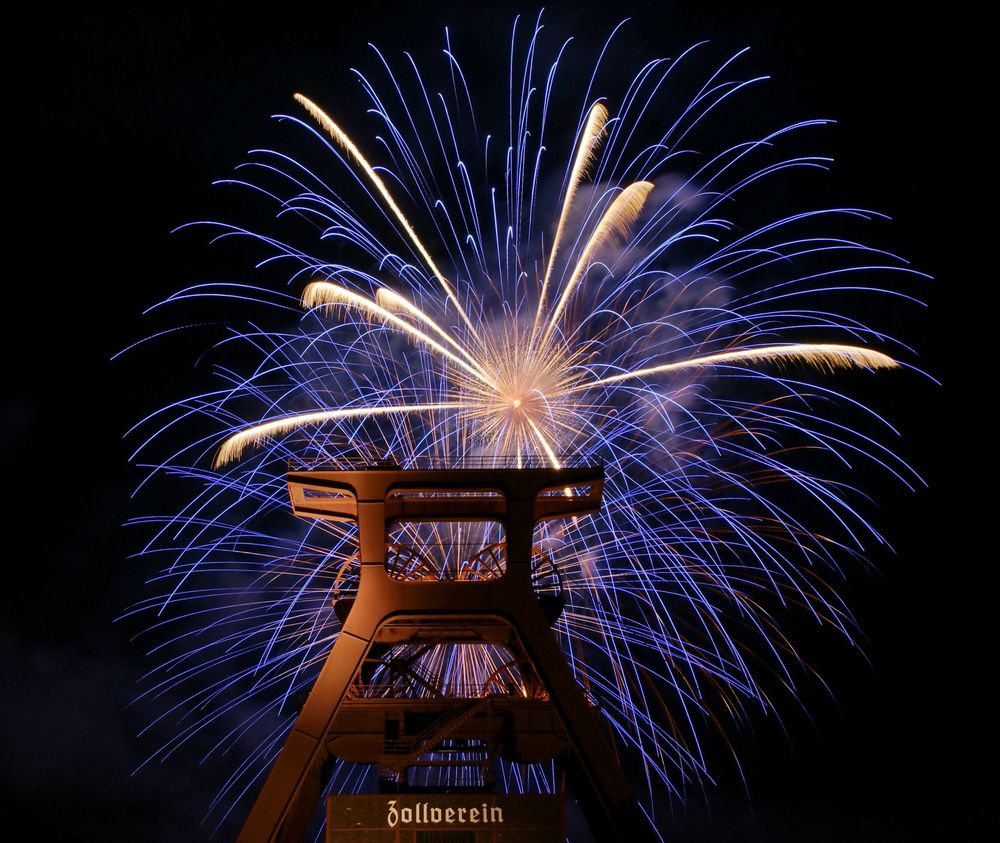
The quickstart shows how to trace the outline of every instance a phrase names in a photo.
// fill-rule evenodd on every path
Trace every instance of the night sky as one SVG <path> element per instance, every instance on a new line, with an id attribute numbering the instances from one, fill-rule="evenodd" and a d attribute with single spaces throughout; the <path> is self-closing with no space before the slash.
<path id="1" fill-rule="evenodd" d="M 21 149 L 6 162 L 16 193 L 7 197 L 8 210 L 22 217 L 6 247 L 25 267 L 8 272 L 3 458 L 10 494 L 19 499 L 6 529 L 11 540 L 0 630 L 3 795 L 34 818 L 38 839 L 178 841 L 208 839 L 209 829 L 199 824 L 221 768 L 199 764 L 195 748 L 133 775 L 154 744 L 136 736 L 154 709 L 128 707 L 148 660 L 131 627 L 113 619 L 143 595 L 152 564 L 128 558 L 138 547 L 121 523 L 160 502 L 129 499 L 140 473 L 128 464 L 127 428 L 148 411 L 185 393 L 204 336 L 171 361 L 145 353 L 110 362 L 111 355 L 154 330 L 141 311 L 185 285 L 246 269 L 214 254 L 202 237 L 171 235 L 171 229 L 218 207 L 210 181 L 227 176 L 246 150 L 269 139 L 271 114 L 292 110 L 291 93 L 300 90 L 359 113 L 366 103 L 348 68 L 373 66 L 368 40 L 396 55 L 407 48 L 426 58 L 441 47 L 443 26 L 451 26 L 457 44 L 494 44 L 476 73 L 503 72 L 511 18 L 520 5 L 411 4 L 367 3 L 357 13 L 279 4 L 263 16 L 147 9 L 121 18 L 90 10 L 35 21 L 24 35 L 34 45 L 17 73 L 13 130 Z M 801 6 L 618 2 L 586 15 L 549 6 L 548 25 L 591 44 L 626 14 L 636 18 L 630 35 L 640 56 L 674 55 L 692 42 L 709 38 L 721 54 L 750 44 L 750 68 L 773 75 L 765 100 L 777 120 L 829 115 L 838 121 L 813 146 L 837 159 L 831 183 L 839 201 L 884 212 L 894 219 L 871 227 L 869 241 L 903 256 L 937 280 L 912 287 L 929 305 L 886 314 L 892 333 L 915 346 L 919 361 L 943 386 L 913 375 L 893 376 L 872 397 L 903 434 L 893 445 L 929 483 L 913 494 L 896 484 L 873 480 L 873 518 L 894 547 L 870 552 L 879 575 L 854 568 L 844 591 L 869 639 L 866 657 L 829 638 L 805 633 L 814 664 L 834 693 L 803 689 L 809 714 L 786 709 L 785 730 L 763 718 L 737 740 L 750 797 L 721 746 L 715 764 L 719 784 L 677 808 L 670 839 L 679 841 L 865 841 L 964 838 L 954 830 L 969 813 L 969 773 L 959 755 L 982 705 L 966 654 L 974 648 L 971 561 L 955 545 L 962 531 L 948 454 L 980 440 L 976 419 L 957 425 L 954 413 L 973 413 L 973 398 L 957 401 L 944 348 L 956 338 L 956 303 L 967 308 L 972 286 L 989 285 L 953 217 L 965 212 L 979 176 L 964 156 L 963 131 L 974 100 L 972 51 L 931 13 L 889 13 L 872 3 Z"/>

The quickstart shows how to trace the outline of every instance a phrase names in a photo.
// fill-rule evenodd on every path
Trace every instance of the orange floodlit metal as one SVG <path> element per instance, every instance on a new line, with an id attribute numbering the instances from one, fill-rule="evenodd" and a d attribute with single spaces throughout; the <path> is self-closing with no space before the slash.
<path id="1" fill-rule="evenodd" d="M 535 762 L 559 756 L 596 835 L 602 840 L 643 840 L 649 833 L 621 767 L 589 701 L 573 675 L 551 625 L 559 612 L 533 584 L 534 531 L 540 521 L 585 516 L 600 510 L 604 476 L 602 464 L 568 460 L 560 467 L 503 468 L 437 465 L 404 469 L 384 464 L 348 469 L 302 463 L 289 468 L 288 483 L 293 512 L 302 517 L 352 521 L 358 524 L 359 566 L 356 595 L 337 606 L 342 628 L 238 839 L 244 843 L 301 840 L 322 793 L 331 758 L 375 763 L 401 771 L 446 739 L 470 730 L 492 742 L 497 722 L 522 724 L 526 733 L 512 759 Z M 506 647 L 521 666 L 528 691 L 508 696 L 483 687 L 458 700 L 373 696 L 363 688 L 363 667 L 372 652 L 389 644 L 487 643 Z M 495 521 L 505 528 L 504 566 L 495 566 L 495 576 L 475 580 L 399 579 L 386 564 L 399 550 L 388 539 L 395 523 L 418 522 Z M 403 707 L 439 714 L 438 726 L 401 748 L 387 750 L 382 726 Z M 484 556 L 496 557 L 496 548 L 484 548 Z"/>

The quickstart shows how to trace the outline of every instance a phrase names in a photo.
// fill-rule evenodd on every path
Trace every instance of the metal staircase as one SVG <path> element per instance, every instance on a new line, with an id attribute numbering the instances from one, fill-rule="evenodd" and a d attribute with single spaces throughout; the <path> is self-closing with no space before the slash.
<path id="1" fill-rule="evenodd" d="M 379 765 L 393 769 L 404 769 L 416 763 L 420 757 L 428 753 L 440 744 L 452 737 L 464 725 L 478 713 L 489 706 L 491 701 L 489 697 L 483 697 L 466 701 L 461 705 L 447 711 L 411 741 L 407 742 L 387 742 L 378 760 Z"/>

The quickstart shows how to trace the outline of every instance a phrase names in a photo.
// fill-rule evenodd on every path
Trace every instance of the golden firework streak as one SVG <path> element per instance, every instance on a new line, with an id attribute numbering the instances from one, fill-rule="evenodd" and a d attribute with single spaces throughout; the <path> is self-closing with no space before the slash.
<path id="1" fill-rule="evenodd" d="M 359 418 L 408 413 L 432 412 L 442 410 L 459 409 L 464 405 L 455 402 L 433 404 L 351 408 L 316 412 L 286 417 L 254 426 L 246 429 L 226 439 L 220 447 L 213 464 L 214 468 L 219 468 L 233 461 L 240 459 L 246 447 L 255 446 L 269 438 L 309 424 L 349 418 Z"/>
<path id="2" fill-rule="evenodd" d="M 458 342 L 445 330 L 429 316 L 401 295 L 387 288 L 381 288 L 376 291 L 375 302 L 387 311 L 396 311 L 406 313 L 429 327 L 460 353 L 471 363 L 482 371 L 481 367 L 476 359 L 462 344 Z"/>
<path id="3" fill-rule="evenodd" d="M 632 183 L 620 193 L 605 212 L 585 248 L 565 288 L 551 317 L 542 342 L 543 347 L 547 344 L 575 288 L 581 280 L 598 250 L 614 237 L 625 237 L 641 211 L 648 196 L 654 185 L 647 181 Z"/>
<path id="4" fill-rule="evenodd" d="M 439 282 L 449 298 L 455 305 L 459 314 L 473 335 L 477 335 L 473 324 L 458 300 L 453 288 L 438 268 L 427 250 L 403 213 L 390 194 L 386 185 L 347 134 L 316 104 L 304 95 L 296 93 L 294 97 L 348 154 L 364 172 L 380 194 L 415 246 Z"/>
<path id="5" fill-rule="evenodd" d="M 591 110 L 579 142 L 576 156 L 567 187 L 566 193 L 557 227 L 553 239 L 547 267 L 540 293 L 534 325 L 536 330 L 544 308 L 548 285 L 555 260 L 577 190 L 595 156 L 596 151 L 600 143 L 608 117 L 608 111 L 602 103 L 596 103 Z"/>
<path id="6" fill-rule="evenodd" d="M 530 417 L 526 417 L 527 423 L 535 434 L 551 462 L 553 468 L 561 468 L 561 465 L 551 446 L 534 421 Z"/>
<path id="7" fill-rule="evenodd" d="M 737 364 L 788 360 L 805 363 L 816 368 L 830 370 L 855 367 L 870 369 L 897 368 L 899 363 L 887 355 L 877 351 L 857 346 L 830 344 L 790 344 L 729 351 L 631 371 L 583 384 L 568 391 L 577 392 L 594 387 L 642 377 L 648 375 L 727 363 Z"/>
<path id="8" fill-rule="evenodd" d="M 472 365 L 456 355 L 428 335 L 370 299 L 329 282 L 317 281 L 309 283 L 303 292 L 302 301 L 303 306 L 309 308 L 338 305 L 353 307 L 396 327 L 413 337 L 426 344 L 464 369 L 491 388 L 496 388 L 474 360 Z"/>

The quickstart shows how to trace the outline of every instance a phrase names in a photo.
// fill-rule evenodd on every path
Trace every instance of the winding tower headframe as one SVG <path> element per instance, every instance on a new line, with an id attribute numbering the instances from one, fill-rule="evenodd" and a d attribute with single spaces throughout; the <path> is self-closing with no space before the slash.
<path id="1" fill-rule="evenodd" d="M 616 755 L 587 696 L 574 677 L 553 628 L 564 603 L 557 569 L 533 542 L 538 522 L 587 516 L 600 510 L 604 479 L 603 463 L 595 460 L 566 460 L 559 469 L 522 460 L 507 464 L 492 458 L 455 462 L 426 460 L 404 468 L 387 461 L 347 468 L 320 462 L 290 464 L 287 487 L 296 516 L 357 523 L 356 588 L 334 604 L 343 626 L 238 838 L 245 843 L 302 840 L 334 759 L 379 764 L 383 784 L 407 786 L 407 771 L 433 752 L 438 764 L 480 765 L 488 788 L 493 755 L 498 751 L 518 761 L 541 761 L 559 757 L 592 827 L 601 840 L 644 840 L 649 833 Z M 512 654 L 522 681 L 517 689 L 486 686 L 461 692 L 434 686 L 434 678 L 413 673 L 413 663 L 392 665 L 385 654 L 404 645 L 417 653 L 439 644 L 486 644 L 505 648 Z M 394 525 L 417 522 L 494 522 L 502 526 L 504 539 L 481 548 L 447 576 L 442 569 L 423 569 L 422 551 L 390 540 Z M 370 682 L 377 668 L 429 687 L 401 698 Z M 423 712 L 421 732 L 399 737 L 399 711 Z"/>

